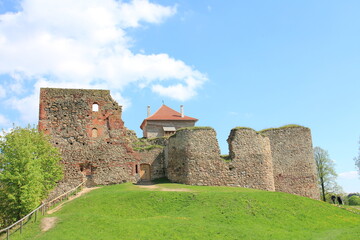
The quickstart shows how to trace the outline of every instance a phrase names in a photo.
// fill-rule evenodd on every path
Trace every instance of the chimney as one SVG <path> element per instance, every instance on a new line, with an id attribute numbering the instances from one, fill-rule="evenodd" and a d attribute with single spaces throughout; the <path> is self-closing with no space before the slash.
<path id="1" fill-rule="evenodd" d="M 151 111 L 150 106 L 147 106 L 147 117 L 150 117 Z"/>
<path id="2" fill-rule="evenodd" d="M 184 115 L 184 106 L 182 105 L 180 105 L 180 110 L 181 116 L 183 119 Z"/>

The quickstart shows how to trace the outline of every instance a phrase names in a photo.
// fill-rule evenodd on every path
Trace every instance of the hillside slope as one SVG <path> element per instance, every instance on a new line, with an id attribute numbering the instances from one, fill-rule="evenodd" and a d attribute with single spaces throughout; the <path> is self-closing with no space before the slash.
<path id="1" fill-rule="evenodd" d="M 11 239 L 114 239 L 278 239 L 357 239 L 360 235 L 360 215 L 355 214 L 323 202 L 284 193 L 227 187 L 204 187 L 175 184 L 160 184 L 148 187 L 137 186 L 130 184 L 124 184 L 103 187 L 95 190 L 66 204 L 58 211 L 44 217 L 56 217 L 56 225 L 46 232 L 41 232 L 39 222 L 27 224 L 23 234 L 14 234 Z"/>

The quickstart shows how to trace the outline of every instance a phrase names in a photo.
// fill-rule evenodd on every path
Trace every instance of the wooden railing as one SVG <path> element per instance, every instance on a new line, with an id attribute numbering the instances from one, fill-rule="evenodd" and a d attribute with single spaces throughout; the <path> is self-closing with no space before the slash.
<path id="1" fill-rule="evenodd" d="M 34 223 L 37 219 L 38 212 L 41 212 L 42 215 L 44 215 L 48 209 L 49 209 L 56 204 L 63 201 L 63 200 L 68 199 L 70 195 L 71 195 L 75 192 L 83 187 L 86 181 L 85 181 L 80 184 L 74 188 L 49 201 L 42 204 L 34 210 L 16 222 L 9 226 L 5 228 L 0 230 L 0 239 L 2 239 L 1 236 L 4 233 L 6 233 L 6 239 L 9 240 L 10 238 L 10 234 L 15 231 L 20 230 L 20 234 L 21 232 L 22 234 L 23 226 L 26 223 L 34 216 Z"/>

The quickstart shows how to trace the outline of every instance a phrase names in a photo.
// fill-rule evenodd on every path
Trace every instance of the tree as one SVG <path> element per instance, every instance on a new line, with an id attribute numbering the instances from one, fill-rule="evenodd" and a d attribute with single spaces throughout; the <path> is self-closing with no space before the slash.
<path id="1" fill-rule="evenodd" d="M 354 195 L 350 197 L 349 196 L 348 203 L 349 201 L 349 205 L 360 205 L 360 197 L 355 195 Z"/>
<path id="2" fill-rule="evenodd" d="M 333 191 L 337 191 L 337 190 L 340 186 L 336 184 L 335 178 L 336 180 L 337 175 L 334 169 L 334 163 L 330 158 L 328 152 L 319 147 L 315 147 L 314 150 L 314 156 L 317 168 L 318 179 L 318 183 L 321 191 L 321 196 L 323 201 L 326 201 L 326 193 Z"/>
<path id="3" fill-rule="evenodd" d="M 360 146 L 359 148 L 359 156 L 354 158 L 355 164 L 355 165 L 358 169 L 359 176 L 360 174 Z M 360 145 L 360 140 L 359 143 Z"/>
<path id="4" fill-rule="evenodd" d="M 58 149 L 51 145 L 47 136 L 35 129 L 30 127 L 24 128 L 15 127 L 11 132 L 0 138 L 0 222 L 2 219 L 4 225 L 19 219 L 38 206 L 41 202 L 56 185 L 56 182 L 62 178 L 63 171 L 60 163 L 61 157 Z"/>

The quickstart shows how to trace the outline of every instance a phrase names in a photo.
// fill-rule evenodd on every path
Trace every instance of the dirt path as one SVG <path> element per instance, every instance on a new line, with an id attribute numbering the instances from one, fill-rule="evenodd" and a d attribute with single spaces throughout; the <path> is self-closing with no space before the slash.
<path id="1" fill-rule="evenodd" d="M 49 230 L 54 227 L 57 222 L 58 218 L 56 217 L 46 217 L 41 220 L 41 225 L 40 225 L 42 233 L 43 232 L 45 232 Z"/>
<path id="2" fill-rule="evenodd" d="M 95 189 L 99 188 L 101 187 L 93 187 L 91 188 L 84 188 L 79 192 L 74 195 L 70 196 L 69 199 L 63 202 L 54 208 L 48 211 L 47 210 L 47 214 L 51 214 L 55 212 L 56 212 L 61 209 L 64 204 L 73 200 L 91 191 Z"/>
<path id="3" fill-rule="evenodd" d="M 155 184 L 151 185 L 137 185 L 137 187 L 145 189 L 161 191 L 168 191 L 185 192 L 191 192 L 191 190 L 190 189 L 182 188 L 171 188 L 161 187 L 157 185 L 153 185 Z"/>

